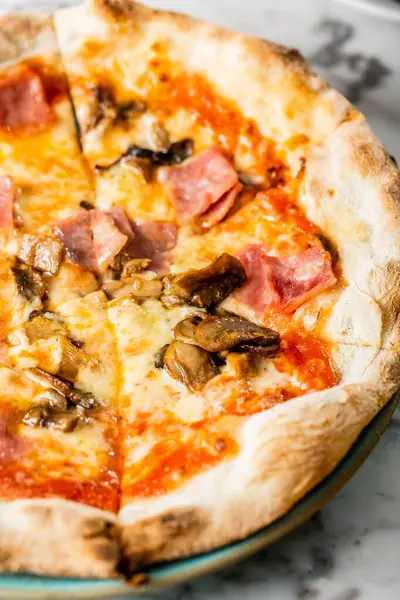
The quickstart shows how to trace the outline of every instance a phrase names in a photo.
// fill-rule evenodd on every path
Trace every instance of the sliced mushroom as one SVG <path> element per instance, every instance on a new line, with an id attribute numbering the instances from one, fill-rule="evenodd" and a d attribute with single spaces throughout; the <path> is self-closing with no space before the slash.
<path id="1" fill-rule="evenodd" d="M 132 118 L 137 116 L 141 114 L 147 110 L 147 104 L 142 100 L 137 99 L 129 102 L 124 103 L 117 106 L 117 111 L 116 124 L 121 125 L 129 122 Z"/>
<path id="2" fill-rule="evenodd" d="M 47 339 L 51 337 L 63 334 L 66 335 L 66 326 L 60 321 L 45 317 L 44 314 L 40 314 L 32 318 L 30 315 L 30 320 L 23 325 L 24 330 L 30 343 L 32 343 L 39 339 Z"/>
<path id="3" fill-rule="evenodd" d="M 230 352 L 226 358 L 226 362 L 229 368 L 233 370 L 238 377 L 243 378 L 254 377 L 257 373 L 257 369 L 253 354 L 249 352 Z"/>
<path id="4" fill-rule="evenodd" d="M 158 298 L 161 296 L 163 289 L 163 285 L 161 281 L 157 279 L 146 279 L 138 277 L 133 278 L 132 285 L 132 291 L 133 295 L 137 298 Z"/>
<path id="5" fill-rule="evenodd" d="M 169 134 L 168 132 L 159 122 L 152 119 L 149 124 L 148 131 L 148 142 L 150 147 L 153 151 L 158 152 L 167 153 L 171 145 Z"/>
<path id="6" fill-rule="evenodd" d="M 174 329 L 174 335 L 176 340 L 184 342 L 190 344 L 196 344 L 195 339 L 195 332 L 199 323 L 201 322 L 202 318 L 199 316 L 192 316 L 183 320 L 176 325 Z"/>
<path id="7" fill-rule="evenodd" d="M 103 288 L 109 299 L 125 297 L 129 295 L 133 295 L 135 299 L 158 298 L 161 296 L 163 290 L 163 286 L 161 281 L 157 279 L 146 279 L 138 277 L 132 277 L 134 278 L 129 278 L 118 281 L 111 281 L 104 284 Z"/>
<path id="8" fill-rule="evenodd" d="M 39 239 L 35 249 L 35 254 L 33 266 L 40 271 L 55 275 L 58 271 L 64 258 L 65 253 L 65 249 L 61 241 L 52 237 L 48 236 L 41 239 Z"/>
<path id="9" fill-rule="evenodd" d="M 78 348 L 65 336 L 60 336 L 61 350 L 61 358 L 57 374 L 62 378 L 74 383 L 82 366 L 90 364 L 93 360 L 82 349 Z"/>
<path id="10" fill-rule="evenodd" d="M 65 252 L 65 248 L 61 241 L 50 236 L 38 236 L 31 234 L 25 234 L 22 238 L 18 254 L 18 258 L 24 263 L 33 267 L 39 271 L 48 273 L 52 275 L 57 273 L 64 258 Z"/>
<path id="11" fill-rule="evenodd" d="M 199 323 L 195 330 L 194 339 L 195 343 L 204 349 L 210 352 L 219 352 L 234 348 L 238 350 L 244 350 L 248 351 L 259 349 L 264 353 L 271 354 L 279 348 L 279 334 L 271 329 L 262 327 L 258 325 L 240 317 L 234 316 L 225 317 L 221 316 L 210 316 Z"/>
<path id="12" fill-rule="evenodd" d="M 188 139 L 184 139 L 170 145 L 168 150 L 166 152 L 160 151 L 155 151 L 148 148 L 144 148 L 134 145 L 130 145 L 127 149 L 118 159 L 107 165 L 96 165 L 95 169 L 100 172 L 107 170 L 128 159 L 142 159 L 150 161 L 153 167 L 158 167 L 168 165 L 179 164 L 192 155 L 194 146 L 192 140 Z"/>
<path id="13" fill-rule="evenodd" d="M 50 387 L 56 390 L 65 396 L 68 396 L 71 390 L 71 384 L 64 381 L 58 377 L 43 370 L 39 368 L 33 368 L 25 371 L 26 375 L 31 379 L 43 387 L 46 388 Z"/>
<path id="14" fill-rule="evenodd" d="M 149 159 L 139 158 L 127 158 L 121 161 L 121 165 L 125 168 L 133 171 L 138 174 L 142 177 L 144 183 L 147 183 L 151 181 L 153 176 L 153 167 L 152 163 Z"/>
<path id="15" fill-rule="evenodd" d="M 117 298 L 126 296 L 130 294 L 130 290 L 129 285 L 125 286 L 123 282 L 119 280 L 111 280 L 103 283 L 103 288 L 102 288 L 106 295 L 109 300 Z"/>
<path id="16" fill-rule="evenodd" d="M 113 124 L 116 118 L 117 112 L 115 100 L 111 88 L 104 86 L 98 86 L 91 89 L 92 95 L 91 112 L 86 127 L 86 132 L 96 128 L 101 124 L 102 128 L 104 129 Z"/>
<path id="17" fill-rule="evenodd" d="M 167 350 L 169 345 L 165 344 L 160 350 L 158 350 L 154 356 L 154 362 L 156 369 L 160 369 L 164 368 L 164 362 L 165 354 Z"/>
<path id="18" fill-rule="evenodd" d="M 18 291 L 22 295 L 30 302 L 31 302 L 38 298 L 42 298 L 45 293 L 45 285 L 41 275 L 35 270 L 27 265 L 22 265 L 22 264 L 17 267 L 12 267 L 11 270 L 15 279 Z"/>
<path id="19" fill-rule="evenodd" d="M 246 186 L 253 187 L 257 187 L 263 184 L 266 178 L 259 174 L 255 174 L 248 172 L 244 172 L 244 171 L 239 174 L 239 181 Z"/>
<path id="20" fill-rule="evenodd" d="M 63 324 L 64 322 L 61 316 L 54 312 L 47 310 L 35 310 L 37 311 L 32 311 L 29 316 L 29 320 L 31 320 L 35 318 L 36 317 L 41 316 L 44 318 L 55 321 L 60 322 L 58 323 Z"/>
<path id="21" fill-rule="evenodd" d="M 246 280 L 246 275 L 245 270 L 241 262 L 235 257 L 228 254 L 224 253 L 208 266 L 199 270 L 191 270 L 181 274 L 172 276 L 170 275 L 164 278 L 164 292 L 163 301 L 170 305 L 184 302 L 204 308 L 211 308 L 218 304 L 236 289 L 244 284 Z"/>
<path id="22" fill-rule="evenodd" d="M 18 257 L 21 261 L 32 266 L 33 264 L 35 253 L 35 248 L 37 241 L 37 236 L 33 234 L 23 234 L 19 241 Z"/>
<path id="23" fill-rule="evenodd" d="M 213 362 L 209 354 L 199 347 L 178 341 L 174 341 L 168 347 L 164 356 L 164 365 L 170 375 L 175 379 L 181 382 L 191 391 L 198 391 L 202 389 L 207 382 L 218 374 L 218 369 Z"/>
<path id="24" fill-rule="evenodd" d="M 315 234 L 316 236 L 320 241 L 323 247 L 331 256 L 332 260 L 336 261 L 339 257 L 339 254 L 337 249 L 331 240 L 324 234 L 320 232 Z"/>
<path id="25" fill-rule="evenodd" d="M 67 433 L 73 431 L 76 427 L 78 423 L 78 415 L 76 411 L 72 410 L 65 411 L 53 411 L 46 417 L 45 422 L 45 426 L 50 429 L 53 429 Z"/>
<path id="26" fill-rule="evenodd" d="M 95 207 L 91 202 L 84 200 L 83 199 L 80 203 L 80 207 L 85 210 L 90 211 L 88 210 L 93 210 Z"/>
<path id="27" fill-rule="evenodd" d="M 173 143 L 170 147 L 168 151 L 168 161 L 162 164 L 179 164 L 191 156 L 192 156 L 194 148 L 194 143 L 192 139 L 187 138 L 180 141 Z"/>
<path id="28" fill-rule="evenodd" d="M 93 409 L 98 407 L 99 403 L 96 399 L 93 394 L 74 388 L 71 391 L 69 395 L 69 399 L 76 405 L 81 407 L 85 409 Z"/>
<path id="29" fill-rule="evenodd" d="M 32 427 L 41 427 L 45 426 L 45 421 L 48 414 L 48 409 L 46 404 L 42 406 L 37 406 L 33 407 L 27 411 L 22 420 L 25 425 Z"/>
<path id="30" fill-rule="evenodd" d="M 78 413 L 74 410 L 59 410 L 51 408 L 47 405 L 42 405 L 33 407 L 27 411 L 23 418 L 23 423 L 31 427 L 45 427 L 51 429 L 55 429 L 67 433 L 74 430 L 78 423 Z"/>
<path id="31" fill-rule="evenodd" d="M 148 268 L 152 260 L 148 258 L 134 258 L 125 263 L 121 275 L 121 279 L 125 279 L 131 277 L 137 273 L 144 271 Z"/>
<path id="32" fill-rule="evenodd" d="M 117 105 L 112 88 L 108 86 L 97 86 L 92 89 L 92 95 L 91 112 L 86 127 L 86 133 L 94 129 L 99 128 L 103 132 L 114 125 L 122 125 L 128 122 L 134 115 L 142 113 L 146 108 L 146 104 L 140 100 L 133 100 L 129 102 Z"/>
<path id="33" fill-rule="evenodd" d="M 48 404 L 52 408 L 60 410 L 66 410 L 68 407 L 68 402 L 66 397 L 55 389 L 49 388 L 40 393 L 37 399 L 42 401 L 43 404 Z"/>

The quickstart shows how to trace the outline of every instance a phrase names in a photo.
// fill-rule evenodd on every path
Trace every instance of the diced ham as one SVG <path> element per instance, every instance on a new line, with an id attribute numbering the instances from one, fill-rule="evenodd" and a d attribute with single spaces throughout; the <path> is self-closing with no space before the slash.
<path id="1" fill-rule="evenodd" d="M 158 273 L 165 272 L 168 262 L 165 252 L 174 248 L 176 244 L 177 236 L 177 226 L 173 223 L 157 221 L 150 221 L 138 222 L 130 221 L 125 212 L 121 207 L 113 207 L 108 212 L 113 218 L 116 225 L 121 232 L 128 237 L 128 242 L 125 248 L 126 253 L 133 258 L 149 258 L 151 261 L 150 268 Z"/>
<path id="2" fill-rule="evenodd" d="M 55 224 L 54 231 L 55 235 L 61 240 L 66 248 L 69 257 L 71 261 L 93 271 L 97 271 L 98 267 L 95 254 L 91 226 L 90 212 L 83 211 L 73 217 L 65 219 Z"/>
<path id="3" fill-rule="evenodd" d="M 8 71 L 0 77 L 0 126 L 10 131 L 26 128 L 44 129 L 54 122 L 54 115 L 50 106 L 47 101 L 43 84 L 39 75 L 28 67 L 20 65 Z"/>
<path id="4" fill-rule="evenodd" d="M 246 285 L 236 292 L 236 298 L 251 309 L 258 317 L 263 317 L 268 310 L 283 311 L 287 313 L 293 312 L 297 307 L 312 297 L 335 284 L 336 279 L 333 273 L 330 255 L 321 247 L 314 247 L 293 255 L 285 257 L 275 257 L 268 254 L 267 249 L 261 245 L 255 244 L 244 249 L 238 256 L 245 268 L 248 279 Z"/>
<path id="5" fill-rule="evenodd" d="M 77 216 L 58 222 L 54 229 L 56 235 L 63 243 L 71 261 L 93 271 L 101 273 L 105 271 L 115 257 L 125 245 L 128 239 L 119 229 L 111 216 L 102 211 L 94 209 L 90 211 L 82 211 Z"/>
<path id="6" fill-rule="evenodd" d="M 134 236 L 127 246 L 127 252 L 134 258 L 148 258 L 151 260 L 150 269 L 160 274 L 167 270 L 168 260 L 165 253 L 175 247 L 177 238 L 177 226 L 173 223 L 152 221 L 142 222 L 143 223 L 133 222 L 132 225 Z"/>
<path id="7" fill-rule="evenodd" d="M 0 176 L 0 226 L 3 230 L 12 231 L 14 224 L 14 212 L 15 190 L 13 179 L 9 176 Z"/>
<path id="8" fill-rule="evenodd" d="M 123 208 L 119 207 L 113 207 L 106 213 L 111 215 L 114 220 L 115 224 L 121 232 L 125 235 L 130 239 L 134 237 L 134 233 L 132 225 Z"/>
<path id="9" fill-rule="evenodd" d="M 242 184 L 239 181 L 232 189 L 227 192 L 204 213 L 202 214 L 200 219 L 202 228 L 209 229 L 221 221 L 227 214 L 234 204 L 237 196 L 243 188 Z"/>
<path id="10" fill-rule="evenodd" d="M 157 272 L 162 272 L 166 269 L 167 259 L 165 252 L 175 247 L 177 236 L 177 227 L 174 223 L 150 221 L 139 223 L 131 222 L 121 207 L 115 207 L 106 212 L 96 209 L 81 212 L 76 216 L 56 223 L 54 227 L 55 234 L 64 244 L 71 261 L 97 273 L 103 273 L 122 249 L 133 258 L 148 258 L 152 261 L 150 267 Z"/>
<path id="11" fill-rule="evenodd" d="M 105 213 L 100 210 L 92 210 L 87 213 L 90 217 L 90 222 L 93 239 L 93 246 L 95 259 L 98 267 L 98 271 L 103 272 L 107 269 L 115 257 L 122 249 L 128 240 L 128 236 L 123 234 L 117 226 L 112 216 Z"/>
<path id="12" fill-rule="evenodd" d="M 16 460 L 25 454 L 29 447 L 27 440 L 20 438 L 13 434 L 9 427 L 8 419 L 6 415 L 0 414 L 0 463 L 3 464 Z"/>
<path id="13" fill-rule="evenodd" d="M 238 174 L 218 148 L 212 147 L 187 160 L 180 165 L 170 168 L 165 174 L 165 184 L 167 192 L 176 209 L 178 218 L 185 221 L 205 213 L 213 204 L 217 202 L 238 183 Z"/>

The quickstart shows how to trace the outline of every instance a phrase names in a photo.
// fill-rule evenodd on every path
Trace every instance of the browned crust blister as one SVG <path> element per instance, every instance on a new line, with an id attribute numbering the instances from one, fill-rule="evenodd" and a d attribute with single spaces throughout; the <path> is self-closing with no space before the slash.
<path id="1" fill-rule="evenodd" d="M 19 60 L 27 54 L 32 53 L 36 48 L 39 53 L 52 46 L 54 51 L 56 48 L 55 38 L 53 37 L 52 22 L 51 16 L 44 14 L 10 14 L 0 18 L 0 63 L 5 63 L 9 61 Z"/>
<path id="2" fill-rule="evenodd" d="M 129 0 L 92 0 L 88 6 L 62 11 L 55 17 L 59 35 L 70 22 L 77 29 L 83 14 L 110 28 L 103 35 L 113 37 L 135 31 L 136 40 L 167 27 L 169 38 L 188 50 L 182 58 L 190 68 L 197 68 L 190 49 L 194 39 L 214 54 L 215 64 L 206 57 L 203 67 L 211 81 L 232 95 L 245 114 L 262 124 L 266 136 L 306 134 L 313 143 L 303 152 L 307 169 L 299 198 L 308 216 L 329 234 L 341 254 L 347 288 L 354 291 L 353 301 L 342 303 L 350 336 L 358 327 L 352 311 L 359 298 L 364 298 L 361 322 L 371 320 L 369 309 L 373 307 L 375 331 L 352 338 L 361 346 L 349 344 L 337 323 L 326 323 L 326 335 L 335 342 L 334 357 L 336 368 L 344 383 L 331 389 L 298 398 L 246 419 L 240 433 L 241 453 L 234 459 L 202 474 L 171 494 L 125 505 L 117 521 L 109 514 L 62 500 L 20 501 L 0 504 L 0 569 L 4 571 L 32 571 L 45 574 L 107 577 L 115 575 L 118 562 L 125 573 L 151 563 L 205 551 L 245 536 L 277 519 L 334 469 L 369 422 L 390 398 L 400 383 L 399 333 L 400 279 L 400 184 L 398 171 L 359 113 L 312 71 L 297 51 L 219 28 L 183 15 L 152 10 Z M 25 52 L 24 34 L 32 48 L 42 25 L 29 17 L 0 21 L 0 61 L 13 60 Z M 235 56 L 235 76 L 223 61 L 225 45 Z M 82 42 L 88 34 L 83 27 L 80 36 Z M 69 50 L 60 45 L 65 58 Z M 351 233 L 344 227 L 347 219 Z"/>
<path id="3" fill-rule="evenodd" d="M 0 503 L 0 569 L 5 572 L 34 572 L 39 574 L 90 577 L 116 577 L 120 551 L 120 539 L 118 523 L 115 516 L 96 509 L 64 500 L 50 498 L 41 500 L 20 500 Z"/>

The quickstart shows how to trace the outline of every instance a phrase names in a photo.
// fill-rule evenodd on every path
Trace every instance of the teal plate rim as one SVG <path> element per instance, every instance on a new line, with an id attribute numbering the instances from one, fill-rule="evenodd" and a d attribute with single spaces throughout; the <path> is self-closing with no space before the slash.
<path id="1" fill-rule="evenodd" d="M 84 600 L 123 596 L 143 593 L 179 584 L 226 567 L 251 556 L 260 550 L 272 544 L 292 531 L 323 507 L 351 478 L 374 448 L 390 421 L 400 399 L 400 392 L 397 392 L 365 429 L 361 433 L 355 443 L 333 472 L 300 501 L 285 515 L 270 525 L 245 539 L 204 554 L 152 567 L 145 572 L 149 579 L 142 586 L 134 587 L 119 580 L 88 580 L 64 578 L 50 578 L 31 575 L 0 575 L 0 598 L 27 600 L 51 598 L 55 600 Z"/>

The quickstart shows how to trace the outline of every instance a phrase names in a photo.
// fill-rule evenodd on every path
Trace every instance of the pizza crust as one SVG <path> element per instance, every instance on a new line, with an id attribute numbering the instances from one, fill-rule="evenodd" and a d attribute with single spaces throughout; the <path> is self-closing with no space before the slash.
<path id="1" fill-rule="evenodd" d="M 0 503 L 0 570 L 4 572 L 32 572 L 40 574 L 58 576 L 103 577 L 116 577 L 120 548 L 118 523 L 114 514 L 66 500 L 51 498 L 46 499 L 19 500 Z"/>
<path id="2" fill-rule="evenodd" d="M 21 60 L 29 56 L 37 53 L 54 52 L 57 48 L 55 41 L 54 32 L 52 25 L 52 18 L 49 14 L 9 14 L 0 18 L 0 61 L 2 68 L 9 63 Z"/>
<path id="3" fill-rule="evenodd" d="M 352 341 L 362 341 L 371 345 L 396 349 L 399 343 L 400 269 L 400 240 L 399 217 L 400 195 L 400 174 L 393 161 L 372 132 L 362 115 L 358 114 L 342 122 L 322 144 L 311 151 L 299 200 L 310 219 L 318 225 L 334 242 L 340 255 L 343 275 L 349 284 L 353 301 L 344 303 L 338 311 L 349 320 L 350 328 L 356 322 L 359 335 Z M 324 329 L 331 338 L 341 330 L 335 326 L 332 320 L 327 320 Z"/>

